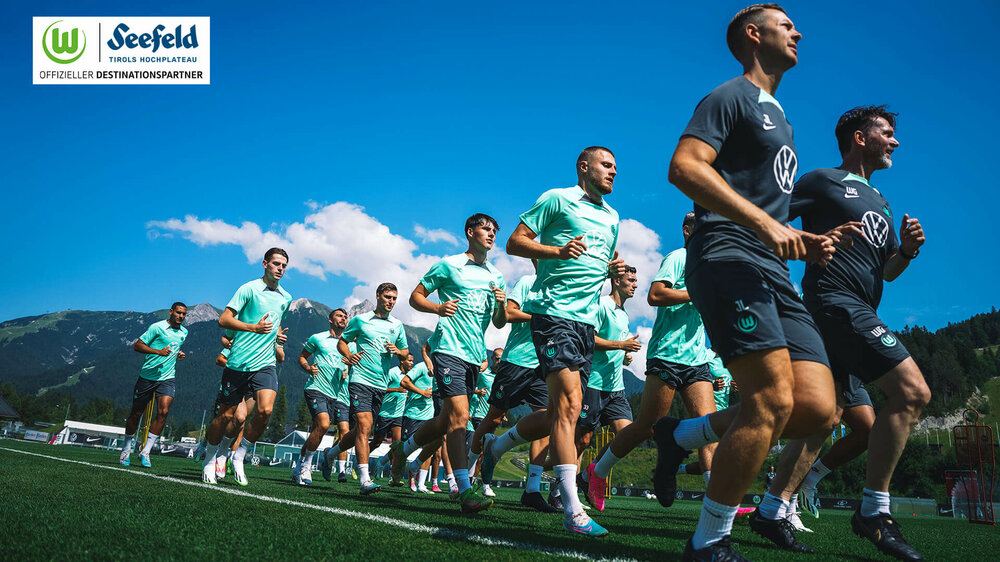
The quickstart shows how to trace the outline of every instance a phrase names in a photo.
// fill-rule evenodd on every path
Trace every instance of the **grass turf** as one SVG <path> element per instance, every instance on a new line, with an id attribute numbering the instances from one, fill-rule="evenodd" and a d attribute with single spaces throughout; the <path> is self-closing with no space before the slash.
<path id="1" fill-rule="evenodd" d="M 0 543 L 5 560 L 102 558 L 201 559 L 256 557 L 327 559 L 366 557 L 370 559 L 514 560 L 539 558 L 546 555 L 531 548 L 562 549 L 587 556 L 666 560 L 677 559 L 697 521 L 700 504 L 682 501 L 665 510 L 653 500 L 610 497 L 607 512 L 592 515 L 612 533 L 602 540 L 571 536 L 561 530 L 561 515 L 543 515 L 519 506 L 520 490 L 497 488 L 499 496 L 492 510 L 465 517 L 445 494 L 418 497 L 406 488 L 386 488 L 373 497 L 358 497 L 357 482 L 326 483 L 319 474 L 311 487 L 297 487 L 289 481 L 287 469 L 248 467 L 249 486 L 241 489 L 228 477 L 217 488 L 379 516 L 410 524 L 410 528 L 388 521 L 377 521 L 228 494 L 201 486 L 199 465 L 190 460 L 153 456 L 153 469 L 110 470 L 3 450 L 12 449 L 118 469 L 116 452 L 0 440 Z M 949 519 L 900 517 L 904 534 L 929 560 L 990 559 L 1000 548 L 1000 530 Z M 811 560 L 871 559 L 882 557 L 872 546 L 849 532 L 849 512 L 824 511 L 820 520 L 805 517 L 805 523 L 817 532 L 799 537 L 819 551 Z M 734 526 L 733 538 L 740 552 L 751 559 L 790 560 L 802 557 L 772 549 L 742 521 Z M 472 535 L 519 543 L 520 548 L 490 546 L 467 539 Z M 140 477 L 131 472 L 146 472 L 200 485 Z"/>

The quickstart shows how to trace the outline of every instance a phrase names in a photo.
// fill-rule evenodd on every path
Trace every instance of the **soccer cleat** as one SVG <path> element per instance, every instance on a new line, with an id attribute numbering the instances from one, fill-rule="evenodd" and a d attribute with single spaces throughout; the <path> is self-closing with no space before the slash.
<path id="1" fill-rule="evenodd" d="M 588 501 L 593 507 L 599 511 L 605 510 L 605 495 L 607 484 L 606 479 L 600 477 L 595 474 L 596 463 L 591 463 L 586 470 L 588 477 L 587 487 L 585 488 Z"/>
<path id="2" fill-rule="evenodd" d="M 496 493 L 492 489 L 488 483 L 482 483 L 482 492 L 485 497 L 494 498 L 496 497 Z"/>
<path id="3" fill-rule="evenodd" d="M 237 461 L 235 460 L 230 460 L 229 463 L 232 467 L 234 477 L 237 484 L 241 486 L 248 486 L 248 480 L 245 474 L 242 460 Z"/>
<path id="4" fill-rule="evenodd" d="M 476 492 L 474 488 L 470 488 L 460 493 L 454 499 L 460 500 L 461 504 L 461 511 L 464 513 L 477 513 L 488 509 L 493 505 L 493 500 L 482 496 Z"/>
<path id="5" fill-rule="evenodd" d="M 812 533 L 812 530 L 804 526 L 798 514 L 799 513 L 791 513 L 787 518 L 792 525 L 793 529 L 798 532 L 805 532 Z"/>
<path id="6" fill-rule="evenodd" d="M 142 467 L 150 468 L 151 467 L 151 463 L 148 455 L 142 454 L 140 454 L 140 463 Z"/>
<path id="7" fill-rule="evenodd" d="M 338 483 L 343 483 L 347 482 L 347 477 L 345 473 L 339 473 L 338 476 Z"/>
<path id="8" fill-rule="evenodd" d="M 889 514 L 881 514 L 871 517 L 861 516 L 860 511 L 856 511 L 852 517 L 851 522 L 852 529 L 855 534 L 870 541 L 882 552 L 897 559 L 911 561 L 918 561 L 923 560 L 923 556 L 903 539 L 898 524 Z"/>
<path id="9" fill-rule="evenodd" d="M 403 468 L 406 460 L 406 456 L 404 453 L 405 444 L 402 440 L 391 443 L 389 455 L 391 459 L 391 477 L 393 481 L 401 481 Z"/>
<path id="10" fill-rule="evenodd" d="M 584 512 L 580 512 L 573 515 L 570 520 L 564 520 L 564 529 L 572 533 L 593 537 L 602 537 L 608 535 L 608 531 L 603 527 L 594 521 Z"/>
<path id="11" fill-rule="evenodd" d="M 208 484 L 217 484 L 216 473 L 215 468 L 213 464 L 208 465 L 203 467 L 202 476 L 202 482 Z"/>
<path id="12" fill-rule="evenodd" d="M 227 473 L 227 469 L 228 457 L 216 457 L 215 461 L 215 465 L 216 479 L 224 479 Z"/>
<path id="13" fill-rule="evenodd" d="M 375 493 L 381 490 L 381 486 L 370 481 L 368 482 L 363 482 L 360 486 L 360 495 L 367 496 Z"/>
<path id="14" fill-rule="evenodd" d="M 782 549 L 797 552 L 811 553 L 815 552 L 813 548 L 799 542 L 795 538 L 793 526 L 787 519 L 770 520 L 761 516 L 759 510 L 750 516 L 749 523 L 751 530 L 770 541 Z"/>
<path id="15" fill-rule="evenodd" d="M 120 456 L 120 464 L 123 466 L 130 466 L 130 452 L 123 452 Z"/>
<path id="16" fill-rule="evenodd" d="M 820 514 L 819 509 L 820 505 L 819 500 L 816 496 L 817 492 L 816 489 L 806 490 L 808 489 L 804 489 L 800 492 L 799 503 L 805 511 L 815 518 L 819 518 Z"/>
<path id="17" fill-rule="evenodd" d="M 521 504 L 543 513 L 559 513 L 563 510 L 551 506 L 542 496 L 540 492 L 524 492 L 519 500 Z"/>
<path id="18" fill-rule="evenodd" d="M 435 482 L 432 487 L 431 490 L 434 492 L 442 492 L 437 483 Z"/>
<path id="19" fill-rule="evenodd" d="M 653 427 L 653 439 L 657 446 L 657 462 L 653 474 L 654 492 L 660 504 L 665 507 L 670 507 L 675 500 L 676 488 L 676 474 L 679 466 L 690 453 L 677 444 L 673 434 L 680 420 L 666 416 L 657 421 Z"/>
<path id="20" fill-rule="evenodd" d="M 485 483 L 491 483 L 493 479 L 493 473 L 499 459 L 496 459 L 493 454 L 493 445 L 497 438 L 495 434 L 490 433 L 483 436 L 483 445 L 482 462 L 480 468 L 480 478 Z"/>
<path id="21" fill-rule="evenodd" d="M 686 562 L 732 562 L 749 561 L 733 549 L 730 542 L 730 535 L 727 535 L 718 541 L 701 549 L 695 550 L 690 539 L 687 543 L 681 559 Z"/>
<path id="22" fill-rule="evenodd" d="M 321 473 L 324 479 L 328 482 L 332 480 L 333 462 L 329 459 L 327 453 L 326 455 L 327 450 L 325 450 L 321 453 L 322 459 L 320 465 Z"/>
<path id="23" fill-rule="evenodd" d="M 550 491 L 547 498 L 547 503 L 553 507 L 561 511 L 564 507 L 561 496 L 556 493 L 559 489 L 559 485 L 558 480 L 550 485 Z"/>

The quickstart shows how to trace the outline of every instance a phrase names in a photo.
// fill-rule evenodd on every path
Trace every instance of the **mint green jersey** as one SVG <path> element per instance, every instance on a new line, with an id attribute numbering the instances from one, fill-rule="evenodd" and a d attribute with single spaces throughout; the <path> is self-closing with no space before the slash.
<path id="1" fill-rule="evenodd" d="M 177 358 L 181 346 L 185 340 L 188 332 L 185 327 L 180 326 L 176 329 L 172 328 L 166 319 L 152 324 L 139 339 L 149 347 L 158 350 L 168 346 L 170 350 L 169 355 L 163 356 L 156 354 L 147 354 L 138 377 L 154 381 L 162 381 L 175 377 L 175 370 Z"/>
<path id="2" fill-rule="evenodd" d="M 408 392 L 405 397 L 405 405 L 404 416 L 416 420 L 430 420 L 433 416 L 433 405 L 432 398 L 426 397 L 414 392 Z M 434 379 L 430 374 L 425 363 L 421 361 L 405 374 L 417 388 L 424 389 L 430 389 L 435 386 Z"/>
<path id="3" fill-rule="evenodd" d="M 539 365 L 534 345 L 531 338 L 530 322 L 510 323 L 511 327 L 507 341 L 502 354 L 501 360 L 512 364 L 531 369 L 535 368 Z M 536 275 L 528 275 L 521 278 L 516 284 L 511 294 L 507 294 L 508 301 L 516 302 L 519 308 L 524 309 L 526 304 L 529 291 L 536 279 Z"/>
<path id="4" fill-rule="evenodd" d="M 256 324 L 266 315 L 272 324 L 272 330 L 266 334 L 241 331 L 235 332 L 227 368 L 234 371 L 247 372 L 258 371 L 266 367 L 276 365 L 275 346 L 281 323 L 287 313 L 292 297 L 280 286 L 272 290 L 260 279 L 256 279 L 241 286 L 225 307 L 234 311 L 236 319 L 249 324 Z"/>
<path id="5" fill-rule="evenodd" d="M 407 393 L 393 392 L 386 392 L 383 398 L 381 409 L 378 415 L 384 418 L 389 419 L 402 417 L 405 410 Z M 390 368 L 388 376 L 387 388 L 401 387 L 401 381 L 405 375 L 402 372 L 399 366 Z"/>
<path id="6" fill-rule="evenodd" d="M 304 350 L 312 355 L 314 363 L 319 369 L 319 373 L 314 376 L 309 376 L 305 385 L 304 390 L 316 390 L 331 398 L 338 399 L 338 392 L 342 386 L 346 386 L 343 382 L 343 376 L 347 366 L 344 362 L 341 354 L 338 349 L 339 338 L 331 334 L 330 330 L 325 330 L 309 337 L 304 345 Z"/>
<path id="7" fill-rule="evenodd" d="M 709 362 L 709 367 L 713 380 L 714 385 L 714 378 L 723 378 L 725 386 L 722 390 L 718 390 L 714 391 L 715 402 L 717 410 L 722 410 L 728 408 L 731 389 L 732 377 L 730 373 L 724 366 L 720 357 L 716 356 Z"/>
<path id="8" fill-rule="evenodd" d="M 589 199 L 581 186 L 553 189 L 543 193 L 532 207 L 520 217 L 520 221 L 538 235 L 540 244 L 560 248 L 581 234 L 588 250 L 577 259 L 563 260 L 543 259 L 538 262 L 537 277 L 530 291 L 528 302 L 522 308 L 529 314 L 542 314 L 594 325 L 601 288 L 608 277 L 608 265 L 614 254 L 618 239 L 619 227 L 619 214 L 604 201 L 599 204 Z"/>
<path id="9" fill-rule="evenodd" d="M 457 312 L 451 317 L 439 317 L 436 328 L 429 342 L 435 353 L 441 353 L 457 357 L 468 363 L 480 364 L 485 358 L 484 335 L 497 305 L 491 288 L 496 287 L 506 291 L 506 286 L 502 274 L 488 261 L 478 264 L 464 254 L 446 257 L 435 263 L 419 282 L 430 292 L 437 291 L 440 302 L 459 299 Z"/>
<path id="10" fill-rule="evenodd" d="M 713 355 L 706 347 L 705 329 L 700 314 L 691 301 L 683 304 L 666 307 L 658 307 L 648 348 L 647 357 L 690 366 L 707 364 Z M 663 260 L 653 282 L 660 281 L 677 290 L 686 290 L 685 273 L 686 249 L 680 248 L 666 255 Z"/>
<path id="11" fill-rule="evenodd" d="M 626 353 L 624 350 L 594 350 L 592 364 L 592 368 L 588 383 L 588 387 L 604 391 L 619 391 L 624 390 L 623 371 L 624 358 Z M 595 334 L 603 339 L 613 341 L 624 341 L 630 337 L 629 328 L 629 317 L 624 308 L 617 305 L 610 296 L 606 295 L 600 298 L 595 329 Z"/>
<path id="12" fill-rule="evenodd" d="M 470 404 L 470 418 L 484 418 L 489 410 L 488 398 L 496 375 L 493 371 L 494 366 L 478 374 L 476 389 L 486 388 L 487 393 L 484 397 L 477 394 L 473 394 Z"/>
<path id="13" fill-rule="evenodd" d="M 392 355 L 386 348 L 386 343 L 392 343 L 400 350 L 406 350 L 408 345 L 403 325 L 399 320 L 390 315 L 385 318 L 378 317 L 371 311 L 352 318 L 342 334 L 342 338 L 345 342 L 357 344 L 357 350 L 364 354 L 358 364 L 352 367 L 349 381 L 362 384 L 382 390 L 388 387 L 388 374 L 392 366 Z"/>

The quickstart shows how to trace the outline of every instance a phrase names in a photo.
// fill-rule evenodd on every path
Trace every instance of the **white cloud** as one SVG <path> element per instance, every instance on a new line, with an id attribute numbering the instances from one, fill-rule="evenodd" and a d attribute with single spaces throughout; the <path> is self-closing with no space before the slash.
<path id="1" fill-rule="evenodd" d="M 444 229 L 428 229 L 419 224 L 414 224 L 414 233 L 423 243 L 445 242 L 456 247 L 460 245 L 459 241 L 456 236 Z"/>
<path id="2" fill-rule="evenodd" d="M 148 222 L 147 229 L 163 237 L 175 233 L 201 246 L 229 244 L 240 246 L 249 263 L 257 263 L 268 248 L 276 246 L 286 249 L 291 257 L 289 268 L 323 279 L 330 275 L 348 277 L 358 282 L 342 303 L 349 306 L 373 297 L 375 288 L 380 282 L 391 281 L 400 288 L 401 297 L 393 314 L 408 324 L 433 329 L 437 317 L 412 310 L 407 303 L 409 293 L 430 266 L 443 256 L 423 254 L 416 242 L 393 232 L 385 225 L 367 213 L 363 207 L 344 202 L 325 205 L 308 204 L 311 211 L 302 221 L 283 226 L 272 226 L 265 230 L 255 223 L 244 222 L 238 226 L 216 219 L 200 219 L 195 216 Z M 650 324 L 656 313 L 646 303 L 645 297 L 649 282 L 657 271 L 661 257 L 659 235 L 638 221 L 626 218 L 621 224 L 618 247 L 620 254 L 629 264 L 637 267 L 640 285 L 636 295 L 627 305 L 632 319 L 632 331 L 640 333 L 640 341 L 648 342 Z M 529 260 L 505 254 L 502 238 L 490 253 L 491 262 L 503 273 L 510 291 L 522 276 L 534 273 Z M 510 327 L 500 330 L 490 327 L 485 335 L 490 348 L 504 346 Z M 458 239 L 442 230 L 427 230 L 417 224 L 414 229 L 417 237 L 428 243 L 435 232 L 447 234 L 455 244 Z M 635 357 L 634 371 L 644 372 L 645 354 L 644 347 Z"/>

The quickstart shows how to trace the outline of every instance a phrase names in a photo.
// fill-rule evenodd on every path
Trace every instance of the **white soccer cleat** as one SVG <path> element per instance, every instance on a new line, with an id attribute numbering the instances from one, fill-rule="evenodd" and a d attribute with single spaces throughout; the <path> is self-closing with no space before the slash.
<path id="1" fill-rule="evenodd" d="M 497 497 L 495 493 L 491 488 L 489 484 L 483 482 L 482 487 L 482 492 L 483 496 L 491 498 Z"/>
<path id="2" fill-rule="evenodd" d="M 213 464 L 209 464 L 203 467 L 202 478 L 203 483 L 210 484 L 215 484 L 217 483 L 215 466 Z"/>
<path id="3" fill-rule="evenodd" d="M 243 486 L 248 486 L 248 480 L 245 474 L 242 460 L 238 460 L 232 459 L 231 464 L 235 480 L 238 485 Z"/>
<path id="4" fill-rule="evenodd" d="M 799 532 L 807 532 L 812 533 L 812 530 L 804 526 L 798 514 L 799 513 L 793 513 L 787 517 L 788 520 L 792 525 L 795 530 Z"/>

